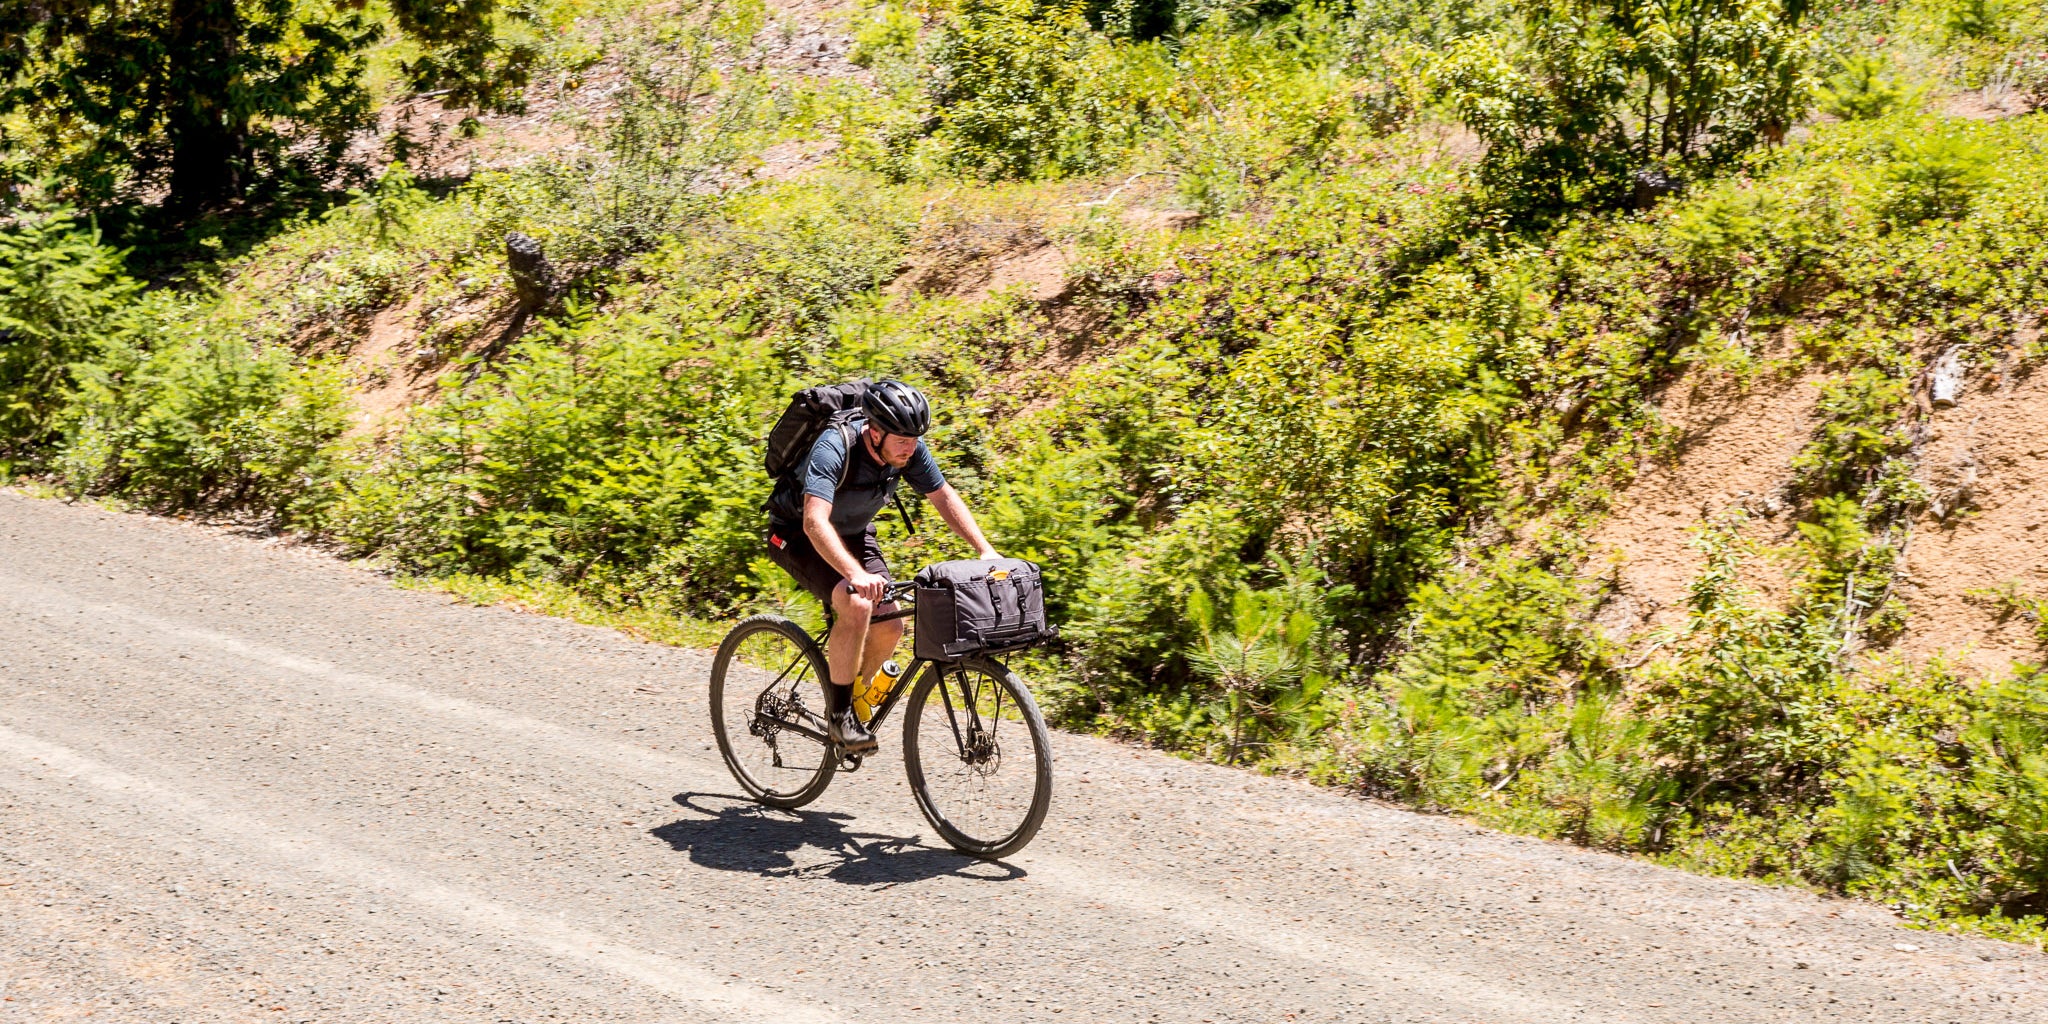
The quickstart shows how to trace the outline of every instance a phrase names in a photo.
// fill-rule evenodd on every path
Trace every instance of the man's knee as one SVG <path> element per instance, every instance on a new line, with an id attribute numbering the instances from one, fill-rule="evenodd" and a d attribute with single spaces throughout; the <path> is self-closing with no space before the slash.
<path id="1" fill-rule="evenodd" d="M 842 582 L 833 592 L 833 601 L 835 613 L 841 620 L 851 623 L 865 623 L 871 618 L 874 611 L 874 602 L 859 594 L 848 591 Z"/>

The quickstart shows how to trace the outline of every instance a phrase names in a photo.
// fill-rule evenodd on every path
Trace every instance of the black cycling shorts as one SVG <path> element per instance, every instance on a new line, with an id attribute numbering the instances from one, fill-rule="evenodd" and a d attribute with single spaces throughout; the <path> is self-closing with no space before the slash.
<path id="1" fill-rule="evenodd" d="M 771 522 L 766 537 L 769 559 L 796 579 L 803 588 L 821 601 L 829 611 L 832 606 L 832 593 L 844 585 L 845 577 L 822 557 L 801 527 L 788 527 Z M 887 577 L 890 571 L 880 549 L 874 527 L 870 525 L 863 534 L 840 536 L 841 542 L 868 572 Z"/>

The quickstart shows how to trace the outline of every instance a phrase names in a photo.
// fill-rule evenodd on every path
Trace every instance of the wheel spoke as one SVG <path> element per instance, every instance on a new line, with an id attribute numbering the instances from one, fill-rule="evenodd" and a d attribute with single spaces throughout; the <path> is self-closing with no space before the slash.
<path id="1" fill-rule="evenodd" d="M 1023 846 L 1043 820 L 1050 789 L 1050 757 L 1045 730 L 1019 680 L 996 662 L 973 662 L 950 668 L 929 685 L 921 685 L 912 700 L 910 720 L 906 722 L 906 762 L 921 809 L 950 845 L 980 856 L 1002 856 Z M 1002 729 L 1000 721 L 1006 712 L 1026 723 L 1018 728 Z"/>
<path id="2" fill-rule="evenodd" d="M 820 730 L 809 729 L 806 724 L 820 722 L 805 704 L 805 683 L 822 675 L 819 665 L 823 657 L 806 633 L 785 619 L 759 615 L 741 622 L 721 645 L 713 667 L 711 683 L 714 725 L 722 754 L 740 785 L 759 800 L 780 806 L 800 806 L 820 793 L 834 770 Z"/>
<path id="3" fill-rule="evenodd" d="M 805 652 L 799 649 L 794 651 L 788 664 L 769 685 L 769 689 L 776 687 L 786 678 L 791 670 L 795 669 L 806 661 Z M 791 693 L 799 685 L 808 673 L 808 666 L 801 672 L 791 686 Z"/>

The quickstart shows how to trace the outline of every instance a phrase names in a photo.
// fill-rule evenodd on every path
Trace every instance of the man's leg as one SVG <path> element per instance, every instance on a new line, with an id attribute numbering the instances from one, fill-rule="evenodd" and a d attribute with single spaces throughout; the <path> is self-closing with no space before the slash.
<path id="1" fill-rule="evenodd" d="M 904 630 L 904 623 L 899 619 L 873 623 L 872 616 L 893 611 L 898 607 L 893 601 L 872 609 L 863 622 L 867 627 L 858 663 L 858 679 L 871 679 L 885 660 L 892 656 Z M 856 552 L 867 571 L 890 578 L 892 574 L 881 548 L 874 528 L 871 524 L 859 538 L 844 538 L 850 550 Z"/>
<path id="2" fill-rule="evenodd" d="M 832 630 L 827 639 L 827 656 L 830 679 L 827 683 L 827 715 L 833 739 L 850 753 L 864 753 L 876 749 L 874 737 L 859 721 L 852 709 L 853 678 L 861 660 L 874 606 L 868 599 L 848 591 L 842 582 L 831 593 L 835 617 Z"/>
<path id="3" fill-rule="evenodd" d="M 893 655 L 905 631 L 902 619 L 896 619 L 872 624 L 866 633 L 859 665 L 858 679 L 871 679 L 885 661 Z M 876 609 L 881 613 L 896 610 L 893 602 Z"/>
<path id="4" fill-rule="evenodd" d="M 870 633 L 870 622 L 874 608 L 874 604 L 862 596 L 847 591 L 843 583 L 831 592 L 835 618 L 827 642 L 828 665 L 832 684 L 851 686 L 857 677 L 856 668 L 863 668 L 865 643 Z"/>
<path id="5" fill-rule="evenodd" d="M 845 581 L 817 552 L 799 528 L 771 525 L 767 538 L 769 558 L 833 610 L 834 626 L 826 641 L 829 678 L 818 680 L 823 692 L 824 707 L 834 740 L 857 752 L 874 748 L 873 738 L 851 714 L 851 684 L 862 655 L 862 648 L 872 613 L 872 603 L 845 590 Z"/>

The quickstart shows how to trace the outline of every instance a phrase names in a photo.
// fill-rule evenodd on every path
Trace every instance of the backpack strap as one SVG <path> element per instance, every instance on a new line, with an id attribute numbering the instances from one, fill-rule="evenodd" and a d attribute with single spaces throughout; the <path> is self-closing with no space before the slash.
<path id="1" fill-rule="evenodd" d="M 855 446 L 860 438 L 860 432 L 853 428 L 852 419 L 835 424 L 835 428 L 839 433 L 843 441 L 844 455 L 838 477 L 835 483 L 835 492 L 844 486 L 856 453 Z"/>
<path id="2" fill-rule="evenodd" d="M 892 499 L 908 533 L 916 534 L 917 529 L 912 517 L 907 511 L 899 493 L 892 493 Z"/>
<path id="3" fill-rule="evenodd" d="M 854 427 L 854 421 L 850 419 L 835 425 L 845 443 L 846 453 L 838 479 L 835 483 L 835 491 L 843 487 L 851 466 L 855 453 L 855 445 L 861 441 L 861 431 Z M 908 533 L 916 534 L 917 530 L 912 518 L 905 508 L 899 493 L 892 492 L 891 497 Z"/>

